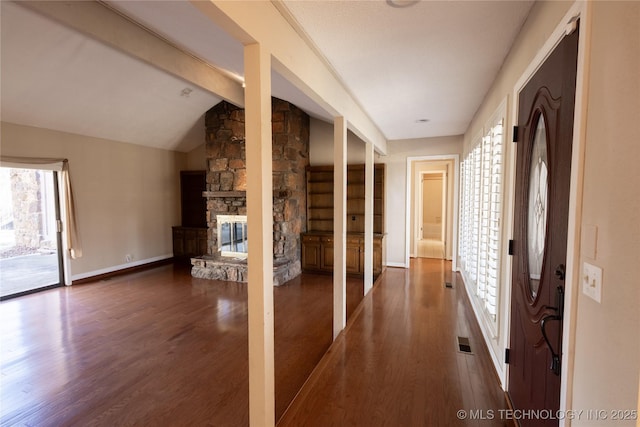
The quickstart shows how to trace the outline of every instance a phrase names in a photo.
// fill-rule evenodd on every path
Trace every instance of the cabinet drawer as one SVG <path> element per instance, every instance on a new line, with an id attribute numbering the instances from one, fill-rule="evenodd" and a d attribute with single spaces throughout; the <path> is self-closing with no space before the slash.
<path id="1" fill-rule="evenodd" d="M 316 235 L 303 235 L 302 237 L 302 241 L 305 242 L 320 242 L 321 238 L 320 236 Z"/>

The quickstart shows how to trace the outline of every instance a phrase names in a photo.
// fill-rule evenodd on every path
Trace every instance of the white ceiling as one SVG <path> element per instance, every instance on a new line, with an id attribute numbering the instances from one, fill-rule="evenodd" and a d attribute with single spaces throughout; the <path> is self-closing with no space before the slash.
<path id="1" fill-rule="evenodd" d="M 219 98 L 169 74 L 160 72 L 153 67 L 12 3 L 2 1 L 2 78 L 1 85 L 3 121 L 167 149 L 188 151 L 204 141 L 204 129 L 203 112 L 220 102 Z M 182 90 L 188 87 L 195 90 L 186 97 L 181 95 Z"/>
<path id="2" fill-rule="evenodd" d="M 414 1 L 399 0 L 377 1 L 296 1 L 284 0 L 286 6 L 310 38 L 333 66 L 339 76 L 389 140 L 463 134 L 498 72 L 532 5 L 530 1 Z M 426 119 L 426 123 L 416 121 Z"/>
<path id="3" fill-rule="evenodd" d="M 406 2 L 402 0 L 372 1 L 284 1 L 285 5 L 301 29 L 326 59 L 354 97 L 389 140 L 463 134 L 496 75 L 531 6 L 532 1 L 442 1 Z M 2 121 L 64 131 L 166 149 L 188 151 L 204 141 L 203 113 L 221 100 L 217 96 L 10 2 L 2 1 L 2 75 Z M 171 43 L 241 80 L 244 73 L 242 45 L 214 25 L 187 1 L 108 1 L 109 6 L 146 27 Z M 282 77 L 273 73 L 273 95 L 294 103 L 316 117 L 330 120 L 330 115 Z M 187 97 L 180 94 L 187 87 L 193 90 Z M 407 3 L 408 7 L 393 7 Z M 427 118 L 427 123 L 415 122 Z"/>

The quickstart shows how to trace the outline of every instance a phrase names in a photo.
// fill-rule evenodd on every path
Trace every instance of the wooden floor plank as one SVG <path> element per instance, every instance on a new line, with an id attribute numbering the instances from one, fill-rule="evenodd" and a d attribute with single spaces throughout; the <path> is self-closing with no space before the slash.
<path id="1" fill-rule="evenodd" d="M 450 264 L 437 260 L 418 259 L 412 261 L 411 270 L 387 269 L 373 291 L 363 301 L 363 309 L 356 314 L 346 332 L 340 336 L 282 418 L 278 427 L 301 426 L 456 426 L 479 425 L 480 421 L 459 419 L 458 410 L 481 410 L 486 415 L 494 411 L 495 419 L 481 421 L 483 426 L 503 426 L 512 424 L 499 418 L 499 409 L 506 409 L 506 403 L 465 293 L 460 280 L 453 289 L 444 288 L 444 281 L 457 281 L 450 271 Z M 472 339 L 474 353 L 470 355 L 458 352 L 456 338 L 458 333 L 465 333 Z"/>
<path id="2" fill-rule="evenodd" d="M 0 425 L 62 426 L 67 425 L 189 425 L 248 426 L 247 284 L 193 279 L 185 266 L 171 265 L 88 284 L 51 290 L 0 303 Z M 282 414 L 331 343 L 332 295 L 331 276 L 302 275 L 297 279 L 274 289 L 275 322 L 276 416 Z M 348 316 L 362 300 L 363 284 L 361 279 L 349 279 L 347 283 Z"/>

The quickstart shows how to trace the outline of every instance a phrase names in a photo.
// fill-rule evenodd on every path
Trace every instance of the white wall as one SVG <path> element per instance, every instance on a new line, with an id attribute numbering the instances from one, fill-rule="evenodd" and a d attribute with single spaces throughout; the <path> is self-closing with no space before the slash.
<path id="1" fill-rule="evenodd" d="M 125 254 L 133 255 L 133 263 L 163 258 L 172 256 L 172 243 L 171 226 L 180 224 L 179 172 L 186 164 L 186 154 L 44 129 L 18 125 L 3 122 L 1 130 L 2 144 L 2 154 L 10 156 L 68 158 L 69 163 L 84 257 L 71 261 L 71 272 L 74 280 L 129 266 L 125 262 Z"/>

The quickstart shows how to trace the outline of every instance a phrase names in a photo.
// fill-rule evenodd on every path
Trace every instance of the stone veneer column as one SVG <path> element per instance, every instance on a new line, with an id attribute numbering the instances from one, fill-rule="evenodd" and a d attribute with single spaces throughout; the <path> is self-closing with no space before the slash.
<path id="1" fill-rule="evenodd" d="M 295 277 L 301 272 L 301 250 L 300 233 L 306 231 L 306 169 L 309 164 L 309 116 L 294 105 L 276 98 L 272 98 L 272 149 L 273 191 L 273 245 L 274 261 L 279 265 L 287 264 L 286 270 L 277 281 L 278 285 Z M 223 101 L 208 111 L 206 115 L 206 148 L 208 161 L 207 184 L 207 192 L 246 192 L 245 114 L 243 109 Z M 217 252 L 217 227 L 216 216 L 220 214 L 239 215 L 246 215 L 246 198 L 235 193 L 232 195 L 209 198 L 207 202 L 208 246 L 209 255 Z"/>
<path id="2" fill-rule="evenodd" d="M 206 134 L 206 148 L 208 168 L 206 177 L 207 191 L 224 192 L 239 191 L 246 192 L 246 177 L 245 126 L 245 119 L 244 110 L 229 103 L 223 101 L 208 111 L 205 116 Z M 217 250 L 217 215 L 246 215 L 246 197 L 238 196 L 230 197 L 207 198 L 208 251 L 209 254 L 215 254 Z"/>

